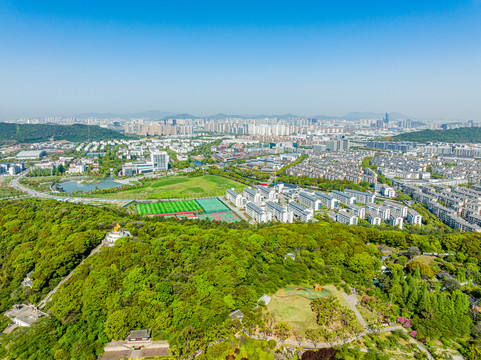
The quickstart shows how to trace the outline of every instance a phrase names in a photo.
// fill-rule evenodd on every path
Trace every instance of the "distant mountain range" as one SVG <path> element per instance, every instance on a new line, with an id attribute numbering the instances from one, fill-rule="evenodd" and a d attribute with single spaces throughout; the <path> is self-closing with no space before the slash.
<path id="1" fill-rule="evenodd" d="M 159 119 L 170 116 L 174 116 L 176 114 L 174 113 L 164 111 L 150 110 L 150 111 L 134 113 L 118 114 L 120 113 L 94 113 L 96 112 L 78 114 L 73 117 L 81 119 L 88 118 L 103 118 L 107 119 L 126 118 L 142 118 Z"/>
<path id="2" fill-rule="evenodd" d="M 250 118 L 254 119 L 271 118 L 285 119 L 292 118 L 313 118 L 321 120 L 341 120 L 354 121 L 362 119 L 382 119 L 386 113 L 372 112 L 351 112 L 341 116 L 335 115 L 326 115 L 304 116 L 289 113 L 281 114 L 231 114 L 220 113 L 206 116 L 199 116 L 187 113 L 175 113 L 166 111 L 150 110 L 150 111 L 131 113 L 101 113 L 95 112 L 83 113 L 75 115 L 65 115 L 61 117 L 73 116 L 78 119 L 94 118 L 107 119 L 118 119 L 143 118 L 154 121 L 159 120 L 164 120 L 172 118 L 184 119 L 189 118 L 205 118 L 212 119 L 235 118 Z M 426 123 L 427 122 L 440 121 L 451 122 L 457 120 L 451 120 L 436 118 L 423 118 L 406 115 L 402 113 L 393 112 L 389 113 L 391 120 L 395 121 L 409 119 Z"/>

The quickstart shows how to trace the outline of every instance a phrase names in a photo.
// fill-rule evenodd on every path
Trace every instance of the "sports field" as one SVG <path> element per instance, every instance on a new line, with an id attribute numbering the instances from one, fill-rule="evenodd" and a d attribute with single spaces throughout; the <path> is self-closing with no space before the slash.
<path id="1" fill-rule="evenodd" d="M 118 199 L 144 200 L 149 199 L 166 199 L 193 198 L 224 195 L 227 189 L 233 188 L 240 193 L 246 185 L 229 179 L 213 175 L 206 175 L 194 177 L 190 177 L 185 175 L 170 176 L 147 181 L 141 186 L 136 188 L 124 190 L 120 190 L 116 192 L 105 194 L 95 194 L 95 197 Z"/>
<path id="2" fill-rule="evenodd" d="M 153 203 L 143 204 L 136 204 L 137 212 L 141 215 L 154 215 L 171 214 L 191 212 L 197 212 L 202 211 L 202 209 L 195 200 L 185 200 L 181 201 L 169 201 Z"/>

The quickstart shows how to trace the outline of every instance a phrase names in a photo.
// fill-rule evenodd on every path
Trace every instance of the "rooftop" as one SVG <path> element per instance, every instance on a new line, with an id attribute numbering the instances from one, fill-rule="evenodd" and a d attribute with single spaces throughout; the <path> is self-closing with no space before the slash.
<path id="1" fill-rule="evenodd" d="M 31 305 L 20 304 L 12 306 L 12 309 L 5 312 L 5 315 L 13 320 L 13 319 L 17 319 L 28 326 L 32 324 L 40 318 L 40 317 L 47 316 L 47 314 L 43 312 L 36 307 Z"/>
<path id="2" fill-rule="evenodd" d="M 130 331 L 129 335 L 128 335 L 127 339 L 143 339 L 147 338 L 150 339 L 151 335 L 151 330 L 149 329 L 145 329 L 147 330 L 134 330 Z"/>

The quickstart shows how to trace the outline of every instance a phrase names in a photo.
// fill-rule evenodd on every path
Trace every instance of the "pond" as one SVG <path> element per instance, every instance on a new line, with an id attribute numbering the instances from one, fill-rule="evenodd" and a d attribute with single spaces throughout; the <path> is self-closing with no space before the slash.
<path id="1" fill-rule="evenodd" d="M 70 194 L 78 191 L 83 192 L 87 192 L 93 190 L 100 189 L 104 189 L 118 187 L 124 184 L 115 181 L 111 178 L 103 180 L 99 182 L 93 183 L 82 183 L 82 180 L 76 181 L 68 181 L 60 183 L 59 187 L 63 189 L 63 191 Z"/>

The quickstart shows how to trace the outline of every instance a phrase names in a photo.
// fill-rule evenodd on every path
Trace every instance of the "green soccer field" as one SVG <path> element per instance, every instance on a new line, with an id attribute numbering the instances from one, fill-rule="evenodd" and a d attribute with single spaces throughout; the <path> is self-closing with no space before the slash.
<path id="1" fill-rule="evenodd" d="M 143 204 L 136 204 L 137 212 L 141 215 L 155 215 L 170 214 L 190 212 L 197 212 L 202 210 L 195 200 L 182 200 L 180 201 L 170 201 L 153 203 Z"/>

